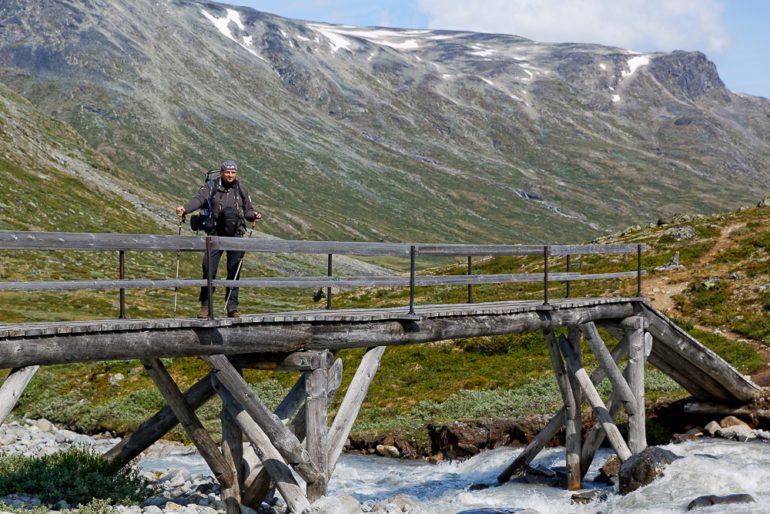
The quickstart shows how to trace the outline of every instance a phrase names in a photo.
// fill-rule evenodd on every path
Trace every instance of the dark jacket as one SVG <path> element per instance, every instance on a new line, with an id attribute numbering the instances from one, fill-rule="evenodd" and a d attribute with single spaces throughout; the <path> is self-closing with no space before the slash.
<path id="1" fill-rule="evenodd" d="M 223 209 L 230 207 L 235 208 L 241 219 L 253 220 L 256 214 L 249 195 L 245 187 L 236 180 L 228 186 L 222 183 L 221 177 L 216 177 L 204 184 L 200 189 L 196 196 L 186 203 L 184 207 L 185 213 L 189 213 L 198 209 L 208 207 L 208 200 L 210 196 L 213 218 L 217 220 Z M 243 235 L 245 232 L 245 223 L 242 223 L 236 235 Z"/>

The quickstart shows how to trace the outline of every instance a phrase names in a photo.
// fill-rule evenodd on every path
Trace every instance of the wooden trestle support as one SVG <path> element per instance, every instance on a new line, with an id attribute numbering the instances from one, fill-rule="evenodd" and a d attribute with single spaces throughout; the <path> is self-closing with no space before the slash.
<path id="1" fill-rule="evenodd" d="M 201 356 L 212 371 L 182 393 L 159 358 L 143 359 L 142 363 L 168 404 L 106 453 L 104 457 L 113 462 L 128 463 L 180 423 L 221 485 L 228 513 L 240 513 L 240 504 L 256 507 L 277 488 L 292 512 L 301 513 L 314 501 L 326 494 L 328 481 L 334 469 L 386 348 L 382 346 L 369 349 L 363 358 L 330 428 L 327 424 L 328 405 L 342 381 L 342 361 L 328 351 L 311 351 L 290 353 L 279 363 L 241 355 L 231 359 L 224 355 Z M 303 372 L 275 412 L 270 411 L 242 376 L 241 369 L 250 367 Z M 6 418 L 39 366 L 30 366 L 13 370 L 0 387 L 0 424 Z M 222 444 L 219 448 L 194 412 L 216 394 L 222 399 Z M 307 484 L 304 489 L 295 477 L 295 473 Z M 250 444 L 244 447 L 244 437 Z"/>
<path id="2" fill-rule="evenodd" d="M 611 333 L 619 338 L 619 342 L 610 352 L 593 322 L 567 326 L 567 335 L 556 335 L 552 329 L 543 330 L 564 405 L 525 449 L 498 477 L 500 484 L 522 474 L 539 453 L 564 427 L 566 452 L 566 488 L 570 490 L 579 489 L 598 449 L 606 438 L 622 462 L 646 448 L 644 388 L 644 370 L 646 358 L 652 350 L 652 337 L 646 330 L 650 322 L 643 315 L 625 318 L 620 324 L 604 327 Z M 597 368 L 589 375 L 583 367 L 581 353 L 581 337 L 585 339 L 598 364 Z M 597 420 L 583 439 L 581 412 L 583 400 L 588 402 Z M 628 442 L 624 440 L 614 421 L 621 406 L 628 415 Z M 612 385 L 612 393 L 605 404 L 595 387 L 607 377 Z M 620 371 L 618 364 L 627 355 L 625 371 Z"/>

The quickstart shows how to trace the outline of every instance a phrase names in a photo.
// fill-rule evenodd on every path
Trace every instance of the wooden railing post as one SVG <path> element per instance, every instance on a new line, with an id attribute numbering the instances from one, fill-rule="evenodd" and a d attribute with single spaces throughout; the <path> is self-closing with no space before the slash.
<path id="1" fill-rule="evenodd" d="M 467 258 L 467 273 L 469 277 L 473 274 L 472 268 L 472 256 L 469 255 Z M 473 303 L 472 288 L 472 284 L 469 283 L 467 287 L 468 297 L 468 303 Z"/>
<path id="2" fill-rule="evenodd" d="M 328 254 L 327 261 L 327 276 L 332 278 L 333 266 L 333 254 Z M 326 306 L 327 310 L 332 308 L 332 286 L 327 287 L 326 295 L 327 297 Z"/>
<path id="3" fill-rule="evenodd" d="M 414 316 L 415 312 L 414 309 L 415 287 L 416 248 L 413 244 L 410 248 L 410 297 L 409 314 Z"/>
<path id="4" fill-rule="evenodd" d="M 213 321 L 214 317 L 214 309 L 213 305 L 214 301 L 213 296 L 213 281 L 211 237 L 207 236 L 205 240 L 206 247 L 207 273 L 206 281 L 207 279 L 208 308 L 208 318 Z"/>
<path id="5" fill-rule="evenodd" d="M 568 254 L 566 257 L 566 271 L 568 274 L 571 270 L 571 255 Z M 566 298 L 570 298 L 571 294 L 571 283 L 568 279 L 566 282 Z"/>
<path id="6" fill-rule="evenodd" d="M 642 257 L 642 245 L 638 243 L 637 248 L 637 298 L 642 296 L 641 290 L 642 270 L 641 255 Z"/>
<path id="7" fill-rule="evenodd" d="M 125 292 L 125 288 L 120 288 L 119 293 L 119 319 L 125 319 L 126 317 Z M 119 277 L 121 281 L 125 279 L 125 250 L 119 250 Z"/>
<path id="8" fill-rule="evenodd" d="M 549 305 L 549 292 L 548 294 L 549 278 L 548 276 L 549 272 L 549 263 L 550 247 L 546 245 L 543 250 L 544 260 L 544 305 Z"/>

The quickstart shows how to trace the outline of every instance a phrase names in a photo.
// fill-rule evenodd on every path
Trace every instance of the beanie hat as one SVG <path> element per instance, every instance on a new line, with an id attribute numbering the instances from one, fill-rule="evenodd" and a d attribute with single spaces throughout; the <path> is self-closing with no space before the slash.
<path id="1" fill-rule="evenodd" d="M 224 171 L 228 170 L 237 171 L 237 164 L 232 160 L 226 160 L 221 163 L 220 171 Z"/>

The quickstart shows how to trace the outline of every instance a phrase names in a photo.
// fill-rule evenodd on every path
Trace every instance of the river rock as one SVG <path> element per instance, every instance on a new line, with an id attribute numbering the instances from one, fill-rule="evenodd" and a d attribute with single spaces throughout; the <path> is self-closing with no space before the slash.
<path id="1" fill-rule="evenodd" d="M 385 457 L 399 458 L 401 455 L 399 451 L 395 446 L 381 444 L 376 446 L 376 450 L 378 454 Z"/>
<path id="2" fill-rule="evenodd" d="M 682 458 L 674 453 L 659 447 L 646 447 L 642 452 L 632 456 L 621 465 L 619 473 L 619 492 L 623 495 L 627 494 L 641 487 L 649 484 L 659 477 L 663 475 L 663 471 L 667 465 L 676 460 Z"/>
<path id="3" fill-rule="evenodd" d="M 735 426 L 739 426 L 751 429 L 750 425 L 738 418 L 734 416 L 728 416 L 723 418 L 719 423 L 722 428 L 726 428 Z"/>
<path id="4" fill-rule="evenodd" d="M 688 504 L 687 510 L 691 510 L 702 507 L 706 507 L 716 505 L 741 504 L 746 503 L 755 503 L 756 499 L 750 494 L 730 494 L 732 495 L 720 496 L 712 495 L 702 496 L 695 499 Z"/>
<path id="5" fill-rule="evenodd" d="M 722 427 L 715 421 L 711 421 L 704 427 L 704 431 L 713 437 L 716 436 L 721 429 Z"/>
<path id="6" fill-rule="evenodd" d="M 756 438 L 754 431 L 749 427 L 740 425 L 737 425 L 723 428 L 717 433 L 720 437 L 727 439 L 736 440 L 741 442 L 745 442 Z"/>
<path id="7" fill-rule="evenodd" d="M 314 502 L 309 508 L 304 511 L 307 514 L 363 514 L 363 510 L 357 500 L 351 496 L 326 496 Z"/>
<path id="8" fill-rule="evenodd" d="M 595 477 L 594 482 L 601 483 L 606 483 L 614 485 L 618 482 L 618 475 L 622 463 L 616 454 L 612 454 L 607 459 L 604 464 L 600 467 L 598 475 Z"/>

